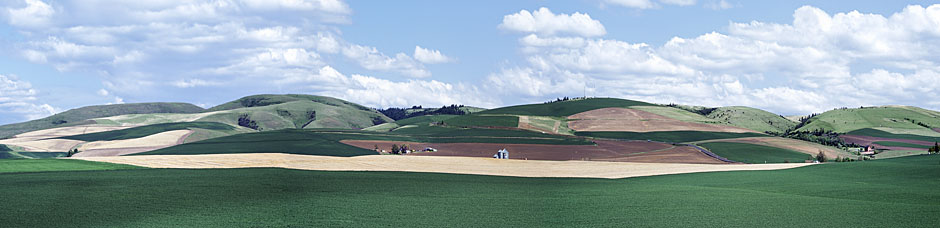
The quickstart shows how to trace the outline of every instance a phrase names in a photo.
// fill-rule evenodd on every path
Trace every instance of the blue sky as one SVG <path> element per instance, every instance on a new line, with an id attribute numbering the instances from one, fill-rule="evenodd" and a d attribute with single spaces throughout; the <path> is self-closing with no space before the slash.
<path id="1" fill-rule="evenodd" d="M 940 109 L 940 90 L 933 87 L 940 82 L 940 6 L 924 1 L 834 1 L 635 0 L 515 1 L 395 1 L 273 0 L 113 1 L 0 0 L 0 124 L 24 121 L 83 106 L 101 104 L 166 101 L 187 102 L 208 107 L 248 95 L 264 93 L 302 93 L 332 96 L 375 107 L 460 104 L 488 107 L 540 102 L 564 96 L 594 96 L 627 98 L 660 103 L 677 103 L 712 106 L 747 105 L 786 115 L 821 112 L 832 108 L 896 104 Z"/>

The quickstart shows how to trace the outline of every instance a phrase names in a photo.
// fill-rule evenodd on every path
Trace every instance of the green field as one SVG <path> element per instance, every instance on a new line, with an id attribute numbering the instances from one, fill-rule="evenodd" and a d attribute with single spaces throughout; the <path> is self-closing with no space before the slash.
<path id="1" fill-rule="evenodd" d="M 901 139 L 916 140 L 930 142 L 940 142 L 940 137 L 932 137 L 919 135 L 905 134 L 895 134 L 875 129 L 865 128 L 867 129 L 862 129 L 856 130 L 846 133 L 846 135 L 855 135 L 876 137 L 885 138 Z"/>
<path id="2" fill-rule="evenodd" d="M 649 140 L 665 142 L 690 142 L 706 140 L 734 138 L 753 137 L 757 137 L 766 136 L 766 135 L 755 133 L 738 133 L 716 132 L 690 131 L 665 131 L 661 132 L 576 132 L 575 135 L 582 136 L 602 138 L 624 139 L 635 140 Z"/>
<path id="3" fill-rule="evenodd" d="M 519 120 L 519 116 L 508 116 L 474 115 L 465 115 L 443 120 L 447 126 L 466 127 L 476 126 L 481 127 L 511 127 L 513 128 L 518 127 Z"/>
<path id="4" fill-rule="evenodd" d="M 151 169 L 108 171 L 29 173 L 0 175 L 1 221 L 8 227 L 98 227 L 107 226 L 130 227 L 231 227 L 236 226 L 281 227 L 297 226 L 308 227 L 936 227 L 940 222 L 940 176 L 940 156 L 913 156 L 877 161 L 825 164 L 779 171 L 743 171 L 670 175 L 622 179 L 532 178 L 397 172 L 339 172 L 291 170 L 268 168 L 197 170 L 174 169 Z"/>
<path id="5" fill-rule="evenodd" d="M 915 107 L 899 106 L 901 107 L 873 107 L 845 109 L 838 109 L 825 112 L 815 117 L 811 118 L 809 123 L 796 130 L 801 131 L 812 131 L 816 129 L 827 130 L 843 133 L 866 128 L 874 128 L 878 127 L 902 129 L 919 129 L 926 133 L 937 134 L 929 129 L 911 122 L 920 122 L 932 127 L 940 127 L 940 113 Z"/>
<path id="6" fill-rule="evenodd" d="M 927 149 L 933 147 L 931 146 L 921 145 L 917 144 L 889 141 L 878 141 L 873 143 L 875 144 L 884 146 L 901 147 L 916 148 Z"/>
<path id="7" fill-rule="evenodd" d="M 68 154 L 64 152 L 31 152 L 21 151 L 24 149 L 13 146 L 13 148 L 4 144 L 0 144 L 0 159 L 24 159 L 45 158 L 49 158 L 64 157 Z"/>
<path id="8" fill-rule="evenodd" d="M 756 164 L 759 163 L 786 163 L 784 162 L 800 163 L 809 159 L 810 155 L 790 150 L 780 148 L 744 143 L 722 142 L 712 142 L 710 143 L 703 143 L 698 145 L 706 148 L 717 155 L 733 161 Z"/>
<path id="9" fill-rule="evenodd" d="M 191 154 L 215 154 L 238 153 L 283 153 L 317 155 L 336 156 L 352 156 L 378 154 L 374 151 L 359 148 L 340 143 L 338 139 L 353 138 L 368 140 L 372 138 L 367 135 L 334 135 L 305 130 L 287 129 L 283 130 L 240 134 L 204 140 L 137 154 L 136 155 L 172 154 L 176 155 Z"/>
<path id="10" fill-rule="evenodd" d="M 182 122 L 178 123 L 170 123 L 156 124 L 118 130 L 117 130 L 77 135 L 60 137 L 62 139 L 69 139 L 85 141 L 103 141 L 129 139 L 139 138 L 163 132 L 177 130 L 196 129 L 219 130 L 224 131 L 231 130 L 235 130 L 235 127 L 225 124 L 213 122 Z"/>
<path id="11" fill-rule="evenodd" d="M 209 139 L 137 154 L 138 155 L 169 154 L 213 154 L 236 153 L 282 153 L 337 156 L 353 156 L 377 154 L 373 151 L 350 146 L 339 142 L 341 140 L 373 140 L 404 141 L 434 143 L 512 143 L 535 144 L 570 145 L 594 145 L 589 141 L 577 138 L 519 130 L 489 129 L 467 129 L 436 127 L 413 127 L 424 130 L 405 134 L 396 132 L 387 133 L 356 130 L 334 129 L 321 129 L 317 130 L 303 129 L 289 129 L 241 134 Z"/>
<path id="12" fill-rule="evenodd" d="M 412 117 L 393 122 L 403 126 L 406 125 L 427 125 L 433 122 L 438 122 L 447 120 L 459 116 L 457 115 L 429 115 L 425 116 Z"/>
<path id="13" fill-rule="evenodd" d="M 626 108 L 633 106 L 656 106 L 656 105 L 644 102 L 630 100 L 611 98 L 589 98 L 589 99 L 555 102 L 544 104 L 533 104 L 513 106 L 487 110 L 479 112 L 477 114 L 508 114 L 523 115 L 546 116 L 568 116 L 583 112 L 601 108 L 618 107 Z"/>
<path id="14" fill-rule="evenodd" d="M 100 170 L 138 169 L 139 167 L 127 165 L 79 160 L 63 159 L 50 159 L 22 159 L 0 160 L 0 176 L 5 175 L 10 175 L 8 173 L 39 172 L 60 171 L 77 171 Z M 67 174 L 71 175 L 72 173 Z"/>

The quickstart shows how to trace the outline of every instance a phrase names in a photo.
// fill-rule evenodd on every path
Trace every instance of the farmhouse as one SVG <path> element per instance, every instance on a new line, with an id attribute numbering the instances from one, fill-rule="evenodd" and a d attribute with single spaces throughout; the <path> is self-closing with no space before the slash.
<path id="1" fill-rule="evenodd" d="M 860 155 L 867 155 L 869 156 L 874 155 L 876 150 L 874 146 L 870 145 L 869 145 L 865 147 L 864 146 L 864 150 L 860 152 Z"/>
<path id="2" fill-rule="evenodd" d="M 509 151 L 504 148 L 500 150 L 492 157 L 499 159 L 509 159 Z"/>

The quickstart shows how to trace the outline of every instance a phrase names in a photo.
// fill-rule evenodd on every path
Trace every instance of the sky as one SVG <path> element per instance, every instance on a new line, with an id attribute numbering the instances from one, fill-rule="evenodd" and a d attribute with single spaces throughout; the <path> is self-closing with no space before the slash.
<path id="1" fill-rule="evenodd" d="M 331 96 L 377 108 L 460 104 L 487 108 L 548 101 L 560 97 L 614 97 L 666 104 L 671 103 L 710 106 L 750 106 L 783 115 L 803 115 L 843 107 L 883 105 L 908 105 L 940 110 L 940 5 L 927 1 L 760 1 L 710 0 L 430 1 L 256 0 L 127 1 L 105 0 L 62 1 L 48 0 L 0 0 L 0 124 L 21 122 L 88 105 L 151 102 L 189 102 L 207 108 L 248 95 L 298 93 Z"/>

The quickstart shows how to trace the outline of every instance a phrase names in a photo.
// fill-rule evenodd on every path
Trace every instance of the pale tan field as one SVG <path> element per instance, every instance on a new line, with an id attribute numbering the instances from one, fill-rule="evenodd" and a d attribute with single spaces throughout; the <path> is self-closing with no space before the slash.
<path id="1" fill-rule="evenodd" d="M 84 141 L 61 139 L 40 139 L 38 140 L 30 140 L 26 141 L 10 142 L 0 141 L 0 144 L 11 145 L 21 147 L 27 151 L 32 152 L 64 152 L 69 150 Z"/>
<path id="2" fill-rule="evenodd" d="M 100 122 L 114 122 L 123 125 L 145 125 L 175 122 L 191 122 L 212 115 L 225 112 L 227 111 L 220 111 L 201 113 L 184 114 L 178 113 L 143 114 L 131 114 L 107 117 L 99 118 L 92 120 L 106 120 Z"/>
<path id="3" fill-rule="evenodd" d="M 268 167 L 308 170 L 339 171 L 395 171 L 487 175 L 525 177 L 569 177 L 592 178 L 620 178 L 687 173 L 748 170 L 774 170 L 800 167 L 812 164 L 802 163 L 764 164 L 688 164 L 570 161 L 501 160 L 489 158 L 459 157 L 379 155 L 351 157 L 342 157 L 299 155 L 276 153 L 258 153 L 252 154 L 173 155 L 146 155 L 132 156 L 71 158 L 85 160 L 126 164 L 154 168 L 190 168 L 194 169 Z"/>
<path id="4" fill-rule="evenodd" d="M 640 110 L 623 108 L 603 108 L 580 113 L 568 117 L 568 125 L 572 130 L 579 131 L 619 131 L 642 132 L 675 131 L 702 131 L 743 133 L 746 132 L 756 132 L 752 130 L 729 126 L 687 122 Z"/>
<path id="5" fill-rule="evenodd" d="M 155 147 L 176 145 L 181 138 L 191 133 L 191 130 L 175 130 L 155 134 L 139 138 L 120 140 L 90 142 L 82 145 L 79 149 L 81 151 L 100 149 L 113 149 L 135 147 Z"/>
<path id="6" fill-rule="evenodd" d="M 65 127 L 41 130 L 20 134 L 8 139 L 0 140 L 0 144 L 11 145 L 21 147 L 27 151 L 36 152 L 64 152 L 83 142 L 78 140 L 56 139 L 52 139 L 59 137 L 99 132 L 129 128 L 131 126 L 113 126 L 91 125 L 76 126 Z"/>

